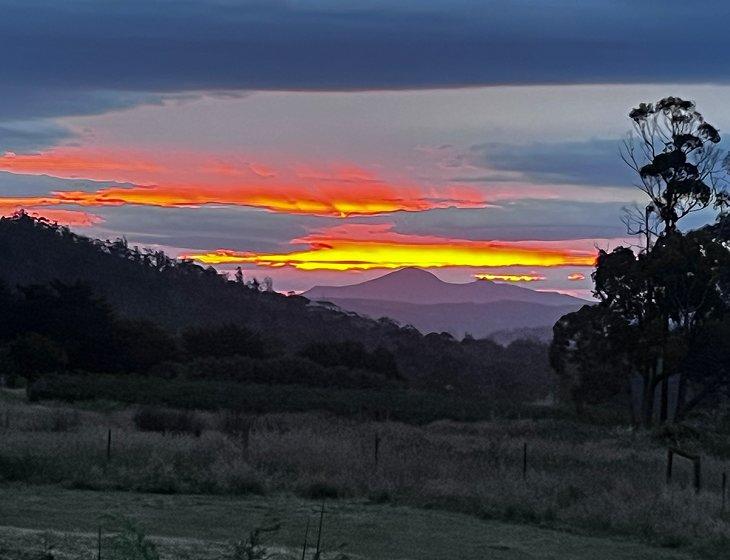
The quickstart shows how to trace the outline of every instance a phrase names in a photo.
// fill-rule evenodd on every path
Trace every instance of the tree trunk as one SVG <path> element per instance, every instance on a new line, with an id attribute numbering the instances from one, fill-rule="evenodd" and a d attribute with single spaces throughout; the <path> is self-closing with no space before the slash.
<path id="1" fill-rule="evenodd" d="M 653 375 L 646 375 L 644 378 L 644 383 L 642 399 L 642 419 L 644 427 L 648 428 L 652 427 L 654 406 L 656 384 L 654 381 Z"/>
<path id="2" fill-rule="evenodd" d="M 661 354 L 657 359 L 657 366 L 656 377 L 661 380 L 660 411 L 660 416 L 659 420 L 660 424 L 666 423 L 668 416 L 668 404 L 669 382 L 668 376 L 664 375 L 664 359 L 663 354 Z"/>
<path id="3" fill-rule="evenodd" d="M 675 406 L 675 412 L 674 417 L 675 423 L 682 419 L 685 413 L 685 405 L 687 389 L 687 380 L 685 375 L 680 371 L 678 381 L 677 398 Z"/>
<path id="4" fill-rule="evenodd" d="M 634 429 L 638 428 L 639 424 L 634 404 L 634 397 L 633 384 L 634 378 L 631 374 L 628 378 L 628 394 L 629 414 L 631 425 Z"/>

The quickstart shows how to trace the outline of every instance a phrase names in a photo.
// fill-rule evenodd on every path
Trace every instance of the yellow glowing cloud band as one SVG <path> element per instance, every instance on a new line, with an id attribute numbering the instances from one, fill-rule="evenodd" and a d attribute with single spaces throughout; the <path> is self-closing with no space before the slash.
<path id="1" fill-rule="evenodd" d="M 439 268 L 445 267 L 564 266 L 593 266 L 596 252 L 546 246 L 542 243 L 481 241 L 441 238 L 430 236 L 404 235 L 390 231 L 391 224 L 368 226 L 354 224 L 349 227 L 331 228 L 291 242 L 297 244 L 308 243 L 308 249 L 283 253 L 241 252 L 223 249 L 210 252 L 190 254 L 184 256 L 204 264 L 251 264 L 268 267 L 291 267 L 301 270 L 351 270 L 392 269 L 406 267 Z"/>
<path id="2" fill-rule="evenodd" d="M 571 281 L 580 281 L 585 279 L 586 278 L 584 274 L 580 273 L 572 273 L 566 278 Z"/>
<path id="3" fill-rule="evenodd" d="M 482 280 L 509 282 L 529 282 L 542 281 L 546 279 L 546 277 L 541 275 L 533 274 L 509 275 L 511 274 L 492 274 L 486 273 L 484 274 L 477 274 L 473 276 L 477 279 Z"/>

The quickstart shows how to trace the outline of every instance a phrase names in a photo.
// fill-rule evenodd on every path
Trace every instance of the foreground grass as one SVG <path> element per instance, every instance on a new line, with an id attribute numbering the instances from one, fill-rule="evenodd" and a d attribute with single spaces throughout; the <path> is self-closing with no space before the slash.
<path id="1" fill-rule="evenodd" d="M 684 550 L 705 558 L 722 557 L 730 548 L 730 517 L 720 515 L 720 485 L 728 444 L 726 436 L 712 442 L 684 438 L 676 443 L 703 456 L 703 491 L 697 496 L 691 488 L 690 468 L 679 461 L 675 467 L 675 482 L 669 489 L 663 481 L 667 441 L 617 427 L 588 425 L 566 420 L 500 420 L 468 424 L 443 421 L 419 427 L 392 422 L 380 423 L 312 414 L 262 415 L 241 420 L 218 413 L 195 413 L 201 435 L 140 432 L 133 422 L 134 409 L 108 408 L 102 411 L 76 409 L 54 403 L 39 405 L 12 400 L 0 403 L 0 479 L 10 482 L 59 485 L 66 488 L 163 494 L 260 495 L 269 498 L 286 494 L 312 499 L 364 500 L 375 503 L 470 514 L 474 518 L 552 528 L 601 537 L 620 536 L 669 549 Z M 522 478 L 523 444 L 528 449 L 528 470 Z M 107 428 L 112 430 L 111 458 L 106 456 Z"/>
<path id="2" fill-rule="evenodd" d="M 246 532 L 274 517 L 281 521 L 282 529 L 269 539 L 271 548 L 291 558 L 299 558 L 306 519 L 316 521 L 321 502 L 285 496 L 233 498 L 216 496 L 184 495 L 164 496 L 125 492 L 99 492 L 68 490 L 46 486 L 0 485 L 0 559 L 32 558 L 31 554 L 52 547 L 58 558 L 73 553 L 75 558 L 92 558 L 96 545 L 96 530 L 101 515 L 111 513 L 129 516 L 138 520 L 157 545 L 164 558 L 219 559 L 230 551 L 229 541 L 245 536 Z M 538 528 L 477 519 L 468 515 L 375 504 L 353 500 L 327 501 L 324 532 L 325 550 L 331 553 L 336 547 L 353 559 L 443 560 L 447 559 L 480 560 L 556 559 L 567 560 L 688 560 L 691 556 L 680 552 L 654 549 L 640 544 L 568 534 Z"/>

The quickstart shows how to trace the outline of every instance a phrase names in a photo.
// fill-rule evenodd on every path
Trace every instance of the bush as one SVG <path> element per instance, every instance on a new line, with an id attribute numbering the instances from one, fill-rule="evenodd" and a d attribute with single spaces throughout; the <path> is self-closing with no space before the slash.
<path id="1" fill-rule="evenodd" d="M 52 340 L 36 333 L 29 333 L 20 336 L 10 343 L 3 353 L 3 363 L 9 369 L 10 373 L 32 380 L 42 375 L 64 370 L 69 362 L 65 350 Z"/>
<path id="2" fill-rule="evenodd" d="M 107 556 L 115 560 L 159 560 L 160 557 L 154 544 L 149 540 L 140 526 L 132 520 L 125 518 L 119 518 L 107 517 L 107 524 L 112 524 L 112 527 L 119 526 L 118 531 L 110 540 L 105 551 Z"/>
<path id="3" fill-rule="evenodd" d="M 199 437 L 205 427 L 203 421 L 193 411 L 187 411 L 173 410 L 150 406 L 141 407 L 134 415 L 133 421 L 138 430 L 177 434 L 191 434 Z"/>
<path id="4" fill-rule="evenodd" d="M 336 499 L 342 497 L 341 490 L 338 486 L 322 481 L 316 481 L 301 488 L 298 493 L 305 498 L 320 501 L 326 499 Z"/>
<path id="5" fill-rule="evenodd" d="M 267 359 L 256 359 L 245 356 L 231 356 L 229 357 L 213 357 L 199 358 L 170 370 L 170 375 L 158 370 L 158 376 L 169 378 L 173 377 L 172 371 L 192 379 L 227 380 L 250 384 L 294 384 L 318 387 L 332 387 L 357 389 L 391 387 L 397 386 L 397 383 L 378 373 L 361 369 L 354 370 L 344 366 L 324 366 L 307 358 L 298 356 L 285 356 Z"/>
<path id="6" fill-rule="evenodd" d="M 221 417 L 217 428 L 223 433 L 238 438 L 248 438 L 253 424 L 254 418 L 239 411 L 226 411 Z"/>
<path id="7" fill-rule="evenodd" d="M 400 378 L 396 360 L 394 354 L 383 347 L 379 347 L 372 351 L 368 351 L 362 343 L 355 341 L 345 341 L 328 343 L 320 342 L 309 344 L 301 351 L 301 355 L 323 366 L 343 366 L 347 368 L 372 371 L 389 378 Z"/>
<path id="8" fill-rule="evenodd" d="M 124 403 L 161 406 L 192 410 L 244 410 L 248 413 L 293 412 L 321 411 L 343 416 L 361 416 L 420 424 L 442 419 L 472 421 L 488 419 L 494 415 L 496 404 L 490 400 L 476 397 L 472 398 L 451 394 L 421 392 L 396 388 L 389 390 L 321 388 L 293 384 L 279 385 L 246 384 L 230 382 L 177 379 L 169 380 L 153 377 L 142 377 L 72 374 L 39 379 L 27 389 L 30 401 L 45 399 L 69 401 L 111 400 Z M 502 403 L 497 411 L 503 415 L 518 415 L 527 413 L 527 409 L 508 403 Z M 534 416 L 544 414 L 557 415 L 559 411 L 543 410 L 533 406 L 528 412 Z"/>

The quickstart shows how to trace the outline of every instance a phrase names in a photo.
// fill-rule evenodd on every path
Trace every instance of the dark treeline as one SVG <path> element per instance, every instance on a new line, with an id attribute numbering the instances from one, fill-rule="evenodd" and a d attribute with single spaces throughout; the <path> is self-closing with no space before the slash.
<path id="1" fill-rule="evenodd" d="M 649 426 L 683 418 L 701 406 L 717 408 L 726 404 L 730 390 L 730 214 L 725 179 L 727 164 L 716 147 L 721 138 L 717 130 L 705 121 L 692 102 L 670 97 L 653 104 L 642 104 L 630 113 L 636 131 L 623 147 L 623 159 L 637 174 L 639 187 L 647 198 L 647 206 L 627 213 L 625 221 L 631 234 L 640 234 L 645 244 L 640 248 L 619 247 L 610 252 L 600 251 L 593 277 L 598 303 L 565 316 L 555 325 L 550 357 L 567 393 L 580 410 L 584 404 L 624 401 L 634 423 Z M 696 211 L 717 214 L 715 223 L 689 232 L 678 229 L 683 218 Z"/>
<path id="2" fill-rule="evenodd" d="M 171 259 L 161 252 L 140 250 L 122 241 L 104 242 L 79 236 L 60 226 L 22 214 L 0 220 L 0 300 L 0 358 L 5 376 L 35 380 L 39 377 L 85 371 L 87 383 L 94 382 L 87 374 L 138 375 L 170 380 L 222 380 L 248 384 L 285 384 L 354 389 L 403 389 L 458 394 L 480 394 L 493 399 L 532 400 L 546 396 L 553 385 L 546 344 L 520 340 L 505 347 L 488 340 L 456 340 L 446 333 L 425 335 L 386 319 L 374 320 L 310 304 L 303 296 L 286 296 L 224 276 L 190 262 Z"/>
<path id="3" fill-rule="evenodd" d="M 0 368 L 8 385 L 16 385 L 21 377 L 31 384 L 41 378 L 71 372 L 111 374 L 134 374 L 173 379 L 221 380 L 262 384 L 299 384 L 324 387 L 377 388 L 399 385 L 401 380 L 393 354 L 382 348 L 369 351 L 359 342 L 308 345 L 298 354 L 281 356 L 267 346 L 260 336 L 244 327 L 231 324 L 211 327 L 190 327 L 175 335 L 149 321 L 120 318 L 105 301 L 95 296 L 90 288 L 82 284 L 68 285 L 56 280 L 47 285 L 19 286 L 15 292 L 0 283 Z"/>

